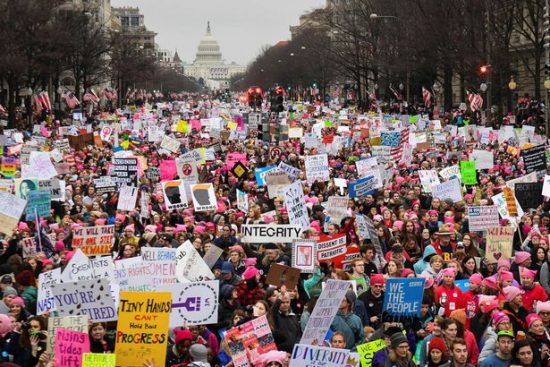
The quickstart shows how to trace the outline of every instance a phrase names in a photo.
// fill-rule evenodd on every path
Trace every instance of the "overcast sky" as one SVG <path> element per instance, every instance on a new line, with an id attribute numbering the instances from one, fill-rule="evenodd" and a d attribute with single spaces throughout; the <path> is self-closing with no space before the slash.
<path id="1" fill-rule="evenodd" d="M 207 21 L 211 22 L 212 33 L 217 39 L 221 48 L 222 56 L 227 62 L 235 61 L 245 66 L 255 58 L 262 46 L 274 44 L 281 40 L 290 39 L 289 25 L 298 25 L 300 15 L 315 8 L 324 6 L 327 0 L 278 0 L 274 1 L 264 0 L 111 0 L 112 6 L 137 6 L 145 17 L 145 24 L 147 28 L 158 33 L 156 37 L 156 42 L 160 47 L 173 50 L 177 49 L 181 59 L 186 62 L 190 63 L 194 60 L 198 44 L 205 33 Z"/>

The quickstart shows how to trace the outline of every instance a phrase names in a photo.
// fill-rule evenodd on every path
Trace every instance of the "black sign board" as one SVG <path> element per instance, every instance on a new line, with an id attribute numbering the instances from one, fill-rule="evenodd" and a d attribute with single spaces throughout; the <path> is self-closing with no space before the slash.
<path id="1" fill-rule="evenodd" d="M 543 201 L 542 191 L 543 187 L 543 184 L 538 182 L 533 183 L 516 183 L 514 187 L 515 187 L 515 195 L 520 205 L 525 211 L 532 208 L 534 209 L 541 205 Z"/>
<path id="2" fill-rule="evenodd" d="M 546 171 L 547 168 L 545 152 L 545 148 L 544 144 L 520 151 L 523 158 L 525 167 L 527 174 L 533 172 Z"/>

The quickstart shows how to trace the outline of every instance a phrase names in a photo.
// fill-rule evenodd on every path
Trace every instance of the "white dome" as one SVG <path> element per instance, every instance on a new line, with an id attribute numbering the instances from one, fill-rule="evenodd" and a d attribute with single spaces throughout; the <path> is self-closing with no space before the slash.
<path id="1" fill-rule="evenodd" d="M 208 22 L 206 35 L 201 40 L 197 50 L 196 57 L 194 64 L 211 64 L 220 63 L 222 60 L 222 56 L 219 45 L 216 39 L 212 36 L 210 27 L 210 23 Z"/>

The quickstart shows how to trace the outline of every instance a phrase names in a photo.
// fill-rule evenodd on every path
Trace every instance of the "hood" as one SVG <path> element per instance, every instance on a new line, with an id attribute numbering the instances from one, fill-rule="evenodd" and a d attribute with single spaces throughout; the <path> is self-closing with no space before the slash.
<path id="1" fill-rule="evenodd" d="M 425 260 L 423 261 L 427 261 L 426 257 L 437 254 L 436 250 L 435 249 L 432 245 L 428 245 L 424 250 L 422 258 Z"/>

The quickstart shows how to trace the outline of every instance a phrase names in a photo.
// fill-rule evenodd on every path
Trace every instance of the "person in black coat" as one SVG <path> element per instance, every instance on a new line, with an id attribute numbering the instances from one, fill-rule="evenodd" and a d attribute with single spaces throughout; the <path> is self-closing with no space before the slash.
<path id="1" fill-rule="evenodd" d="M 298 343 L 301 337 L 301 328 L 297 316 L 292 311 L 290 306 L 291 302 L 289 295 L 285 292 L 281 292 L 280 297 L 275 302 L 272 308 L 273 319 L 275 328 L 273 331 L 273 336 L 279 351 L 284 351 L 292 354 L 293 346 Z"/>

